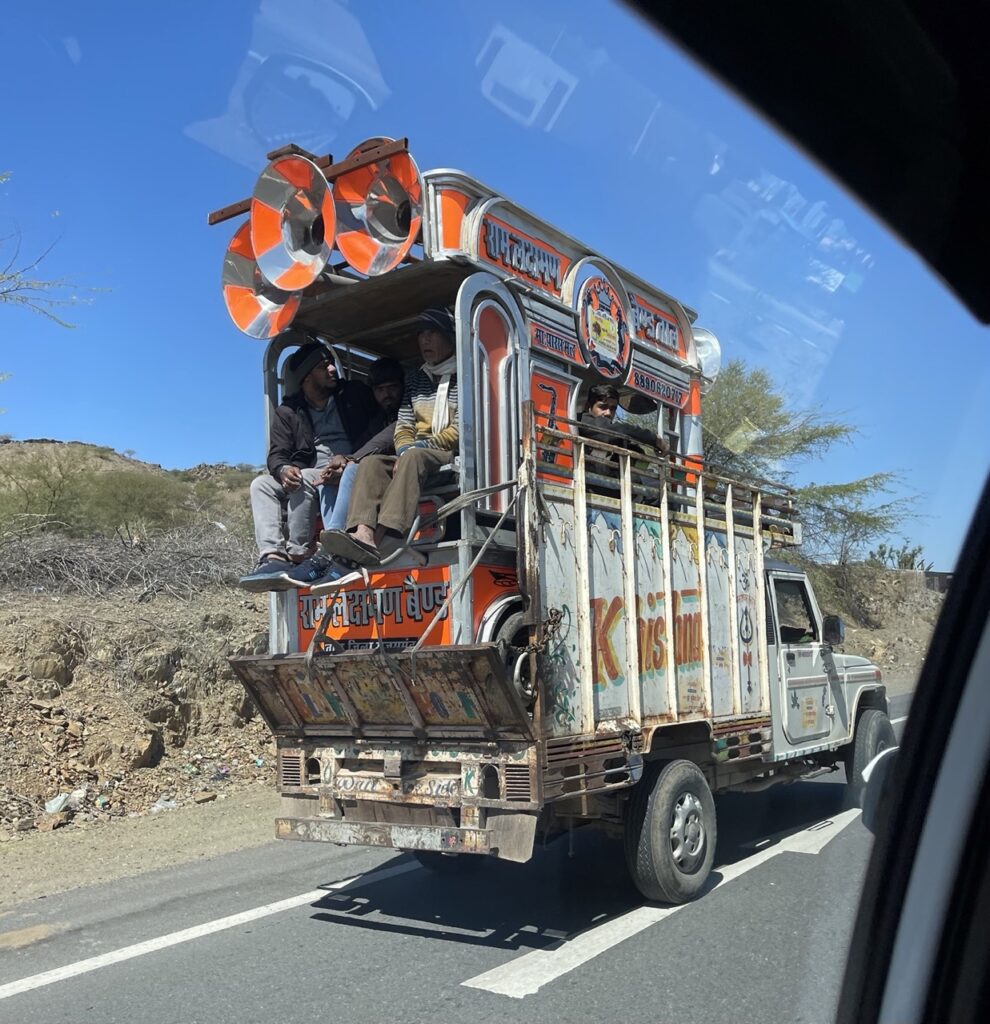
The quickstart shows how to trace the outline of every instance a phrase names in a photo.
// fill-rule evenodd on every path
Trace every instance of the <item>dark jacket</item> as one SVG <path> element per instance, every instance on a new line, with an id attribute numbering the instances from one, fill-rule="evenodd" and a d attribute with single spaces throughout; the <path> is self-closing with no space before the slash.
<path id="1" fill-rule="evenodd" d="M 267 465 L 269 472 L 277 479 L 282 468 L 289 464 L 302 468 L 314 467 L 317 457 L 313 425 L 308 404 L 303 394 L 299 392 L 285 400 L 276 410 L 272 420 Z M 342 424 L 353 448 L 357 449 L 373 434 L 381 430 L 384 424 L 384 417 L 367 386 L 357 382 L 341 380 L 334 394 Z"/>
<path id="2" fill-rule="evenodd" d="M 579 417 L 578 432 L 582 437 L 653 457 L 666 455 L 668 451 L 666 443 L 654 433 L 630 423 L 604 420 L 586 412 Z M 618 457 L 615 453 L 592 449 L 587 454 L 587 464 L 588 472 L 599 477 L 615 478 L 619 476 Z M 616 498 L 620 497 L 620 491 L 597 482 L 590 489 Z M 633 460 L 633 483 L 653 485 L 655 479 L 635 473 L 637 462 Z"/>
<path id="3" fill-rule="evenodd" d="M 373 435 L 363 446 L 347 458 L 352 461 L 359 461 L 367 456 L 375 454 L 393 455 L 395 451 L 394 439 L 396 424 L 396 418 L 395 414 L 388 416 L 379 408 L 376 422 L 382 424 L 382 428 Z M 374 429 L 372 423 L 369 429 Z"/>
<path id="4" fill-rule="evenodd" d="M 656 434 L 630 423 L 605 420 L 584 412 L 579 419 L 578 431 L 582 436 L 592 440 L 597 440 L 613 446 L 627 448 L 633 451 L 659 452 L 665 455 L 667 446 Z"/>

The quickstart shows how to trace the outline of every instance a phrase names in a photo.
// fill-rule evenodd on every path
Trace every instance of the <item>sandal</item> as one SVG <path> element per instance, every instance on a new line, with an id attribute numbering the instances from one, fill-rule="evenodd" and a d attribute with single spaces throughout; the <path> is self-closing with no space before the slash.
<path id="1" fill-rule="evenodd" d="M 371 566 L 380 564 L 382 557 L 378 549 L 373 545 L 366 544 L 343 530 L 323 531 L 319 538 L 322 550 L 331 555 L 343 558 L 358 565 Z"/>

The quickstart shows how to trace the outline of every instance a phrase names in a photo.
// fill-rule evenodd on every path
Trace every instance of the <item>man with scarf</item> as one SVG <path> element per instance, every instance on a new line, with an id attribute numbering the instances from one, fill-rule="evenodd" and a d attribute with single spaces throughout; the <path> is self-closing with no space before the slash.
<path id="1" fill-rule="evenodd" d="M 419 318 L 418 344 L 424 364 L 407 379 L 404 402 L 399 411 L 395 432 L 395 456 L 371 455 L 360 463 L 352 492 L 346 530 L 328 530 L 322 537 L 324 551 L 362 565 L 374 565 L 381 562 L 383 541 L 391 547 L 406 536 L 414 520 L 424 481 L 440 468 L 451 463 L 458 449 L 455 325 L 451 313 L 441 306 L 428 309 Z"/>

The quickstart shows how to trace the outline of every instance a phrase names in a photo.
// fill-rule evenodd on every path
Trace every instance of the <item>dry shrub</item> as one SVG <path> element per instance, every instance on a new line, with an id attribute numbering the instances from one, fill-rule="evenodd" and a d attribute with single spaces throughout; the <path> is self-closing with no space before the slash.
<path id="1" fill-rule="evenodd" d="M 254 551 L 244 535 L 225 530 L 212 522 L 203 522 L 159 533 L 106 536 L 73 537 L 59 532 L 33 530 L 0 538 L 0 589 L 40 592 L 79 593 L 96 598 L 115 592 L 129 592 L 137 602 L 146 602 L 162 594 L 184 600 L 207 588 L 232 585 L 250 567 Z"/>

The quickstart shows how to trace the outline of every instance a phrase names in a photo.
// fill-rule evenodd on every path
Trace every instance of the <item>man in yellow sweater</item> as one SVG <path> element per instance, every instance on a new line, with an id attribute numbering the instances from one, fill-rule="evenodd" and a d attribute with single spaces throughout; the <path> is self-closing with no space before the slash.
<path id="1" fill-rule="evenodd" d="M 395 431 L 395 456 L 370 456 L 361 461 L 351 497 L 346 530 L 325 531 L 321 539 L 325 551 L 363 565 L 375 565 L 381 562 L 383 541 L 394 543 L 406 536 L 414 520 L 424 481 L 439 468 L 452 462 L 458 448 L 455 320 L 445 307 L 428 308 L 419 319 L 418 345 L 424 364 L 407 379 L 404 402 L 399 411 Z"/>

